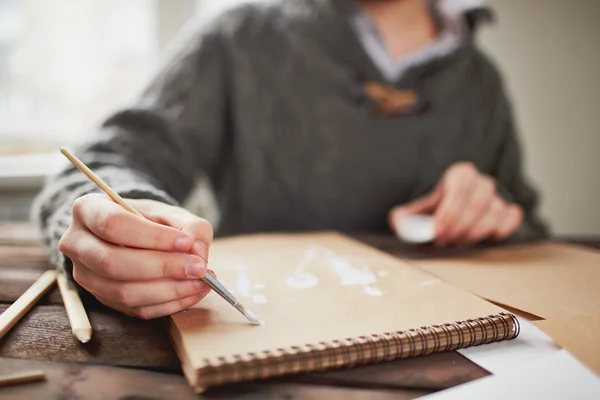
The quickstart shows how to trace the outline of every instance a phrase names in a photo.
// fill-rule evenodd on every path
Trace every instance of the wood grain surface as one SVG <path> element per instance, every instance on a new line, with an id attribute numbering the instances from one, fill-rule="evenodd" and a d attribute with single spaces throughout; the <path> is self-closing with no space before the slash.
<path id="1" fill-rule="evenodd" d="M 0 357 L 6 357 L 53 361 L 88 362 L 98 364 L 148 368 L 160 370 L 180 372 L 180 364 L 173 349 L 165 329 L 163 320 L 143 321 L 127 317 L 107 309 L 89 310 L 88 314 L 94 330 L 93 340 L 84 345 L 78 342 L 72 334 L 64 307 L 57 305 L 41 305 L 36 307 L 21 320 L 6 336 L 0 343 Z M 9 305 L 0 305 L 0 312 L 6 309 Z"/>

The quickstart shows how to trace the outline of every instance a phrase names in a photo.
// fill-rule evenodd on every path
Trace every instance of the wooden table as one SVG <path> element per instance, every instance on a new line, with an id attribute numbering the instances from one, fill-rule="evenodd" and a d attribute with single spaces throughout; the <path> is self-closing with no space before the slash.
<path id="1" fill-rule="evenodd" d="M 91 298 L 84 299 L 94 330 L 93 341 L 87 345 L 81 345 L 73 338 L 58 290 L 54 289 L 39 302 L 0 342 L 0 374 L 42 368 L 47 374 L 47 381 L 4 388 L 0 388 L 0 398 L 5 399 L 159 399 L 233 398 L 238 399 L 382 399 L 412 399 L 486 376 L 488 372 L 455 352 L 449 352 L 345 370 L 311 374 L 213 389 L 200 396 L 195 395 L 183 378 L 179 363 L 166 333 L 164 320 L 143 321 L 126 317 L 101 305 Z M 28 225 L 0 225 L 0 313 L 4 310 L 50 266 L 34 230 Z M 430 256 L 443 255 L 449 251 L 403 247 L 394 237 L 378 235 L 354 235 L 363 241 L 396 255 L 416 257 L 426 253 Z"/>

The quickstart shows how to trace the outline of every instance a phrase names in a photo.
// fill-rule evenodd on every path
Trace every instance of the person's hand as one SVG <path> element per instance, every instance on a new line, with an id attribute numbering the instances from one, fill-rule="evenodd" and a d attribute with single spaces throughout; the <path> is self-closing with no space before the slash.
<path id="1" fill-rule="evenodd" d="M 150 200 L 126 200 L 147 219 L 132 214 L 103 194 L 90 194 L 77 199 L 73 205 L 73 222 L 59 242 L 59 250 L 73 262 L 73 277 L 76 282 L 92 294 L 102 303 L 125 314 L 144 319 L 150 319 L 172 314 L 193 306 L 209 293 L 210 289 L 201 279 L 207 272 L 206 264 L 208 249 L 213 237 L 213 231 L 210 223 L 181 208 Z M 196 249 L 201 257 L 188 253 Z"/>
<path id="2" fill-rule="evenodd" d="M 425 214 L 432 214 L 434 218 L 436 237 L 437 245 L 456 244 L 471 244 L 485 240 L 501 240 L 506 238 L 516 231 L 523 221 L 523 211 L 517 204 L 509 204 L 501 198 L 497 192 L 494 179 L 480 173 L 472 163 L 463 162 L 452 165 L 445 173 L 431 193 L 410 203 L 396 207 L 390 211 L 389 217 L 391 226 L 396 230 L 401 220 L 408 215 Z"/>

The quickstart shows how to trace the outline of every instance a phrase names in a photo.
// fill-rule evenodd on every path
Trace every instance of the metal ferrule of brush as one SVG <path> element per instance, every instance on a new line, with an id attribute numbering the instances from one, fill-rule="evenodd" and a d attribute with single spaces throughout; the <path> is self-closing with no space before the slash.
<path id="1" fill-rule="evenodd" d="M 228 302 L 235 307 L 239 302 L 216 278 L 210 274 L 206 274 L 203 279 L 213 290 L 219 294 Z"/>
<path id="2" fill-rule="evenodd" d="M 209 286 L 223 298 L 232 305 L 239 311 L 251 322 L 256 325 L 260 325 L 263 323 L 249 310 L 244 307 L 223 285 L 215 278 L 211 275 L 206 275 L 203 279 Z"/>

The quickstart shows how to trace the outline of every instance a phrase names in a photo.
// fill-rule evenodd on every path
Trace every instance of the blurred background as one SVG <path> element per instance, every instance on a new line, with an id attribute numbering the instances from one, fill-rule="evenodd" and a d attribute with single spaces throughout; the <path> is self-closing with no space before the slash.
<path id="1" fill-rule="evenodd" d="M 0 220 L 27 220 L 32 197 L 40 190 L 44 175 L 51 172 L 64 162 L 57 150 L 60 145 L 75 145 L 93 132 L 104 118 L 136 96 L 156 69 L 168 44 L 186 22 L 201 24 L 222 10 L 251 0 L 0 0 Z M 481 28 L 479 36 L 480 44 L 499 66 L 504 76 L 514 107 L 524 149 L 526 171 L 542 194 L 542 214 L 549 222 L 554 233 L 561 235 L 600 235 L 600 100 L 600 23 L 600 0 L 487 0 L 497 15 L 497 23 Z M 191 204 L 200 208 L 211 198 L 200 188 Z"/>

